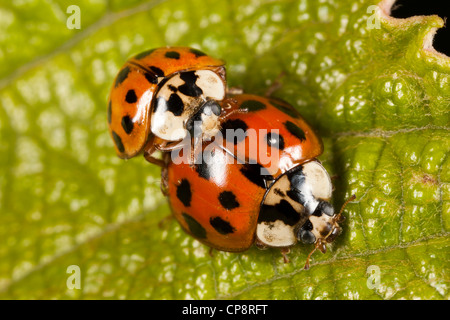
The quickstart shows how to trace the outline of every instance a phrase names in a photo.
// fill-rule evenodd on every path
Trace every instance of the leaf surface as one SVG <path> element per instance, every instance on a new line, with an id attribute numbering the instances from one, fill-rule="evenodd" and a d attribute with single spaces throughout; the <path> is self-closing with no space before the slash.
<path id="1" fill-rule="evenodd" d="M 444 24 L 437 15 L 397 19 L 388 16 L 393 1 L 376 2 L 371 0 L 309 1 L 305 0 L 257 1 L 168 0 L 164 1 L 80 1 L 81 30 L 66 28 L 68 1 L 34 1 L 1 4 L 0 12 L 0 220 L 0 298 L 25 299 L 78 298 L 141 299 L 449 299 L 450 161 L 450 59 L 432 48 L 433 33 Z M 316 252 L 309 271 L 302 270 L 311 247 L 298 245 L 290 251 L 291 263 L 285 265 L 278 250 L 261 251 L 255 248 L 239 254 L 214 251 L 211 257 L 208 248 L 186 235 L 174 220 L 159 228 L 158 224 L 170 211 L 159 189 L 159 169 L 149 164 L 141 157 L 126 161 L 116 158 L 107 130 L 106 100 L 115 74 L 128 57 L 144 50 L 165 45 L 182 45 L 195 47 L 226 61 L 230 86 L 242 87 L 248 93 L 263 94 L 281 73 L 281 87 L 273 94 L 294 105 L 323 137 L 326 151 L 320 158 L 335 180 L 334 204 L 337 209 L 353 193 L 358 198 L 347 207 L 343 233 L 325 255 Z M 81 273 L 81 289 L 69 289 L 67 267 L 79 265 Z M 369 271 L 375 265 L 379 271 L 379 283 Z"/>

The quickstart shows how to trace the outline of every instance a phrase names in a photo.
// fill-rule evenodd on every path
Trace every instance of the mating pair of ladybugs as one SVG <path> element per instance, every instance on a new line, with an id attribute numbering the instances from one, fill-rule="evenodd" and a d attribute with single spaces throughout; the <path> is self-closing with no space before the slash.
<path id="1" fill-rule="evenodd" d="M 128 60 L 117 75 L 112 88 L 108 105 L 109 129 L 119 157 L 130 158 L 142 153 L 147 160 L 162 167 L 162 190 L 168 197 L 173 214 L 184 230 L 206 245 L 219 250 L 237 252 L 246 250 L 254 243 L 259 248 L 275 247 L 280 248 L 286 262 L 288 249 L 299 241 L 315 245 L 307 259 L 305 268 L 309 267 L 310 255 L 317 249 L 326 252 L 326 243 L 332 242 L 341 231 L 342 210 L 337 215 L 330 204 L 332 185 L 328 174 L 317 158 L 323 151 L 322 141 L 291 105 L 281 100 L 246 94 L 232 95 L 227 88 L 224 63 L 195 49 L 182 47 L 166 47 L 143 52 Z M 163 152 L 162 160 L 154 157 L 155 151 Z"/>

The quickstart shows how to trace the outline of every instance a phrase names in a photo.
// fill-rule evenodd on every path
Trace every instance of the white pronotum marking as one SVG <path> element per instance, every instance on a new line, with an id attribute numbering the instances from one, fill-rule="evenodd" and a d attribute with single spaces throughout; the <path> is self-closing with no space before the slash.
<path id="1" fill-rule="evenodd" d="M 225 96 L 225 85 L 222 79 L 215 72 L 208 70 L 199 70 L 194 73 L 197 75 L 196 85 L 201 88 L 203 93 L 201 97 L 190 97 L 185 95 L 178 91 L 176 93 L 182 101 L 184 106 L 184 111 L 180 116 L 176 116 L 171 112 L 159 106 L 152 115 L 151 122 L 151 131 L 160 138 L 170 141 L 178 141 L 184 139 L 188 133 L 185 129 L 185 124 L 192 114 L 208 99 L 223 100 Z M 156 96 L 155 101 L 157 102 L 160 97 L 167 101 L 174 92 L 170 88 L 174 87 L 177 88 L 185 83 L 180 77 L 179 73 L 173 76 L 161 87 Z M 220 128 L 218 126 L 217 130 L 211 130 L 209 135 L 213 136 Z M 204 126 L 211 126 L 210 122 Z"/>

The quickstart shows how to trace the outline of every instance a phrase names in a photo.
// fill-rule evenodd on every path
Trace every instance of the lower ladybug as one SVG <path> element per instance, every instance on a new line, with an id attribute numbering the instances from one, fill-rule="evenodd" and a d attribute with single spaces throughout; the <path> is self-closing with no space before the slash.
<path id="1" fill-rule="evenodd" d="M 341 231 L 339 223 L 342 219 L 341 211 L 337 215 L 331 205 L 332 185 L 328 173 L 316 158 L 323 152 L 321 140 L 293 107 L 281 100 L 245 94 L 232 96 L 223 107 L 232 114 L 221 126 L 220 135 L 216 135 L 212 141 L 204 142 L 199 150 L 195 150 L 195 164 L 190 160 L 191 150 L 181 150 L 165 155 L 167 165 L 162 172 L 162 188 L 168 199 L 174 216 L 185 231 L 201 242 L 218 250 L 234 252 L 246 251 L 253 243 L 260 249 L 271 247 L 280 248 L 286 263 L 288 250 L 299 241 L 306 244 L 316 244 L 308 258 L 304 268 L 309 268 L 310 256 L 317 249 L 325 252 L 327 243 L 334 241 Z"/>

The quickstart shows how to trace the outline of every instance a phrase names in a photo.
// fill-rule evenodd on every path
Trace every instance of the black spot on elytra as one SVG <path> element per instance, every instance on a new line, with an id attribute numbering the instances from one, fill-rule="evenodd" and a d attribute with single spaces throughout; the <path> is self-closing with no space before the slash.
<path id="1" fill-rule="evenodd" d="M 202 161 L 202 163 L 198 164 L 195 165 L 195 169 L 199 176 L 207 180 L 209 180 L 211 176 L 211 172 L 210 168 L 206 162 Z"/>
<path id="2" fill-rule="evenodd" d="M 214 217 L 210 218 L 210 223 L 213 228 L 218 232 L 221 234 L 226 235 L 234 232 L 235 230 L 235 228 L 228 222 L 219 217 Z"/>
<path id="3" fill-rule="evenodd" d="M 260 187 L 265 189 L 266 187 L 266 180 L 273 180 L 273 178 L 269 173 L 266 168 L 262 167 L 260 164 L 256 163 L 255 164 L 248 163 L 244 165 L 240 168 L 240 172 L 250 181 L 256 185 Z"/>
<path id="4" fill-rule="evenodd" d="M 263 204 L 261 207 L 260 213 L 258 218 L 258 222 L 274 222 L 280 219 L 284 223 L 288 225 L 293 226 L 297 224 L 300 219 L 300 215 L 291 205 L 288 201 L 283 199 L 275 205 L 269 205 Z"/>
<path id="5" fill-rule="evenodd" d="M 236 197 L 234 193 L 230 191 L 224 191 L 220 193 L 219 198 L 218 196 L 219 201 L 224 208 L 228 210 L 231 210 L 240 206 L 239 202 L 236 199 Z"/>
<path id="6" fill-rule="evenodd" d="M 188 180 L 184 179 L 183 178 L 181 182 L 177 187 L 176 194 L 178 199 L 182 202 L 185 207 L 189 207 L 191 202 L 192 194 L 190 184 Z"/>
<path id="7" fill-rule="evenodd" d="M 180 58 L 180 54 L 178 52 L 174 51 L 169 51 L 165 53 L 165 57 L 167 58 L 174 59 L 178 59 Z"/>
<path id="8" fill-rule="evenodd" d="M 247 124 L 242 120 L 238 119 L 230 119 L 222 123 L 222 127 L 221 131 L 226 140 L 235 144 L 236 144 L 242 141 L 246 138 L 246 132 L 248 128 Z"/>
<path id="9" fill-rule="evenodd" d="M 238 119 L 231 119 L 226 121 L 222 124 L 222 128 L 227 129 L 232 129 L 234 130 L 241 129 L 245 132 L 248 128 L 247 124 L 242 120 Z"/>
<path id="10" fill-rule="evenodd" d="M 155 51 L 157 49 L 149 49 L 151 50 L 147 50 L 136 55 L 134 58 L 138 60 L 142 59 L 146 57 Z"/>
<path id="11" fill-rule="evenodd" d="M 282 101 L 283 100 L 278 101 L 273 98 L 271 99 L 271 103 L 274 107 L 293 118 L 298 118 L 299 116 L 298 112 L 291 106 L 286 102 Z"/>
<path id="12" fill-rule="evenodd" d="M 172 92 L 176 93 L 178 89 L 174 86 L 170 84 L 168 86 L 169 90 L 173 91 Z"/>
<path id="13" fill-rule="evenodd" d="M 154 74 L 146 72 L 145 71 L 144 76 L 147 80 L 149 83 L 153 84 L 157 84 L 158 82 L 158 77 Z"/>
<path id="14" fill-rule="evenodd" d="M 214 178 L 214 174 L 217 174 L 222 175 L 222 174 L 225 169 L 221 163 L 222 162 L 215 161 L 214 158 L 216 154 L 215 149 L 211 150 L 209 154 L 205 153 L 205 151 L 204 150 L 203 157 L 203 161 L 201 161 L 201 163 L 195 165 L 195 169 L 199 176 L 200 177 L 209 180 L 212 178 Z"/>
<path id="15" fill-rule="evenodd" d="M 115 145 L 116 145 L 118 150 L 122 153 L 125 151 L 124 146 L 120 137 L 116 132 L 112 131 L 113 141 L 114 139 Z"/>
<path id="16" fill-rule="evenodd" d="M 129 89 L 127 93 L 125 98 L 126 102 L 130 104 L 138 102 L 137 101 L 137 97 L 135 91 L 133 89 Z"/>
<path id="17" fill-rule="evenodd" d="M 116 78 L 115 85 L 115 87 L 117 87 L 127 78 L 130 71 L 130 68 L 127 66 L 125 66 L 118 74 Z"/>
<path id="18" fill-rule="evenodd" d="M 276 133 L 268 132 L 265 137 L 267 143 L 269 147 L 274 147 L 280 149 L 278 150 L 283 150 L 285 146 L 284 140 L 283 137 Z"/>
<path id="19" fill-rule="evenodd" d="M 255 100 L 246 100 L 240 105 L 240 109 L 245 109 L 250 112 L 253 112 L 265 109 L 266 107 L 267 106 L 263 103 L 259 101 Z"/>
<path id="20" fill-rule="evenodd" d="M 154 66 L 150 66 L 149 69 L 155 73 L 158 77 L 164 77 L 164 72 L 159 68 Z"/>
<path id="21" fill-rule="evenodd" d="M 124 130 L 127 134 L 130 134 L 133 130 L 134 124 L 131 118 L 127 115 L 122 118 L 121 124 Z"/>
<path id="22" fill-rule="evenodd" d="M 187 96 L 194 97 L 199 97 L 203 92 L 201 88 L 196 85 L 196 81 L 198 77 L 195 73 L 195 71 L 190 71 L 188 72 L 184 72 L 180 73 L 180 77 L 185 83 L 178 88 L 180 92 Z"/>
<path id="23" fill-rule="evenodd" d="M 187 224 L 190 232 L 197 238 L 202 239 L 206 238 L 206 231 L 200 223 L 191 216 L 185 213 L 181 213 L 183 218 Z"/>
<path id="24" fill-rule="evenodd" d="M 171 94 L 167 103 L 167 107 L 168 111 L 172 112 L 175 116 L 180 116 L 184 110 L 184 106 L 183 102 L 180 97 L 176 94 Z"/>
<path id="25" fill-rule="evenodd" d="M 299 127 L 297 125 L 290 121 L 288 121 L 284 123 L 285 126 L 290 133 L 296 137 L 302 142 L 306 140 L 306 137 L 304 131 Z"/>
<path id="26" fill-rule="evenodd" d="M 193 53 L 196 57 L 205 56 L 207 55 L 201 51 L 197 49 L 192 48 L 191 47 L 190 52 Z"/>
<path id="27" fill-rule="evenodd" d="M 111 125 L 112 109 L 112 105 L 111 101 L 109 101 L 108 105 L 107 116 L 109 125 L 110 123 Z"/>

